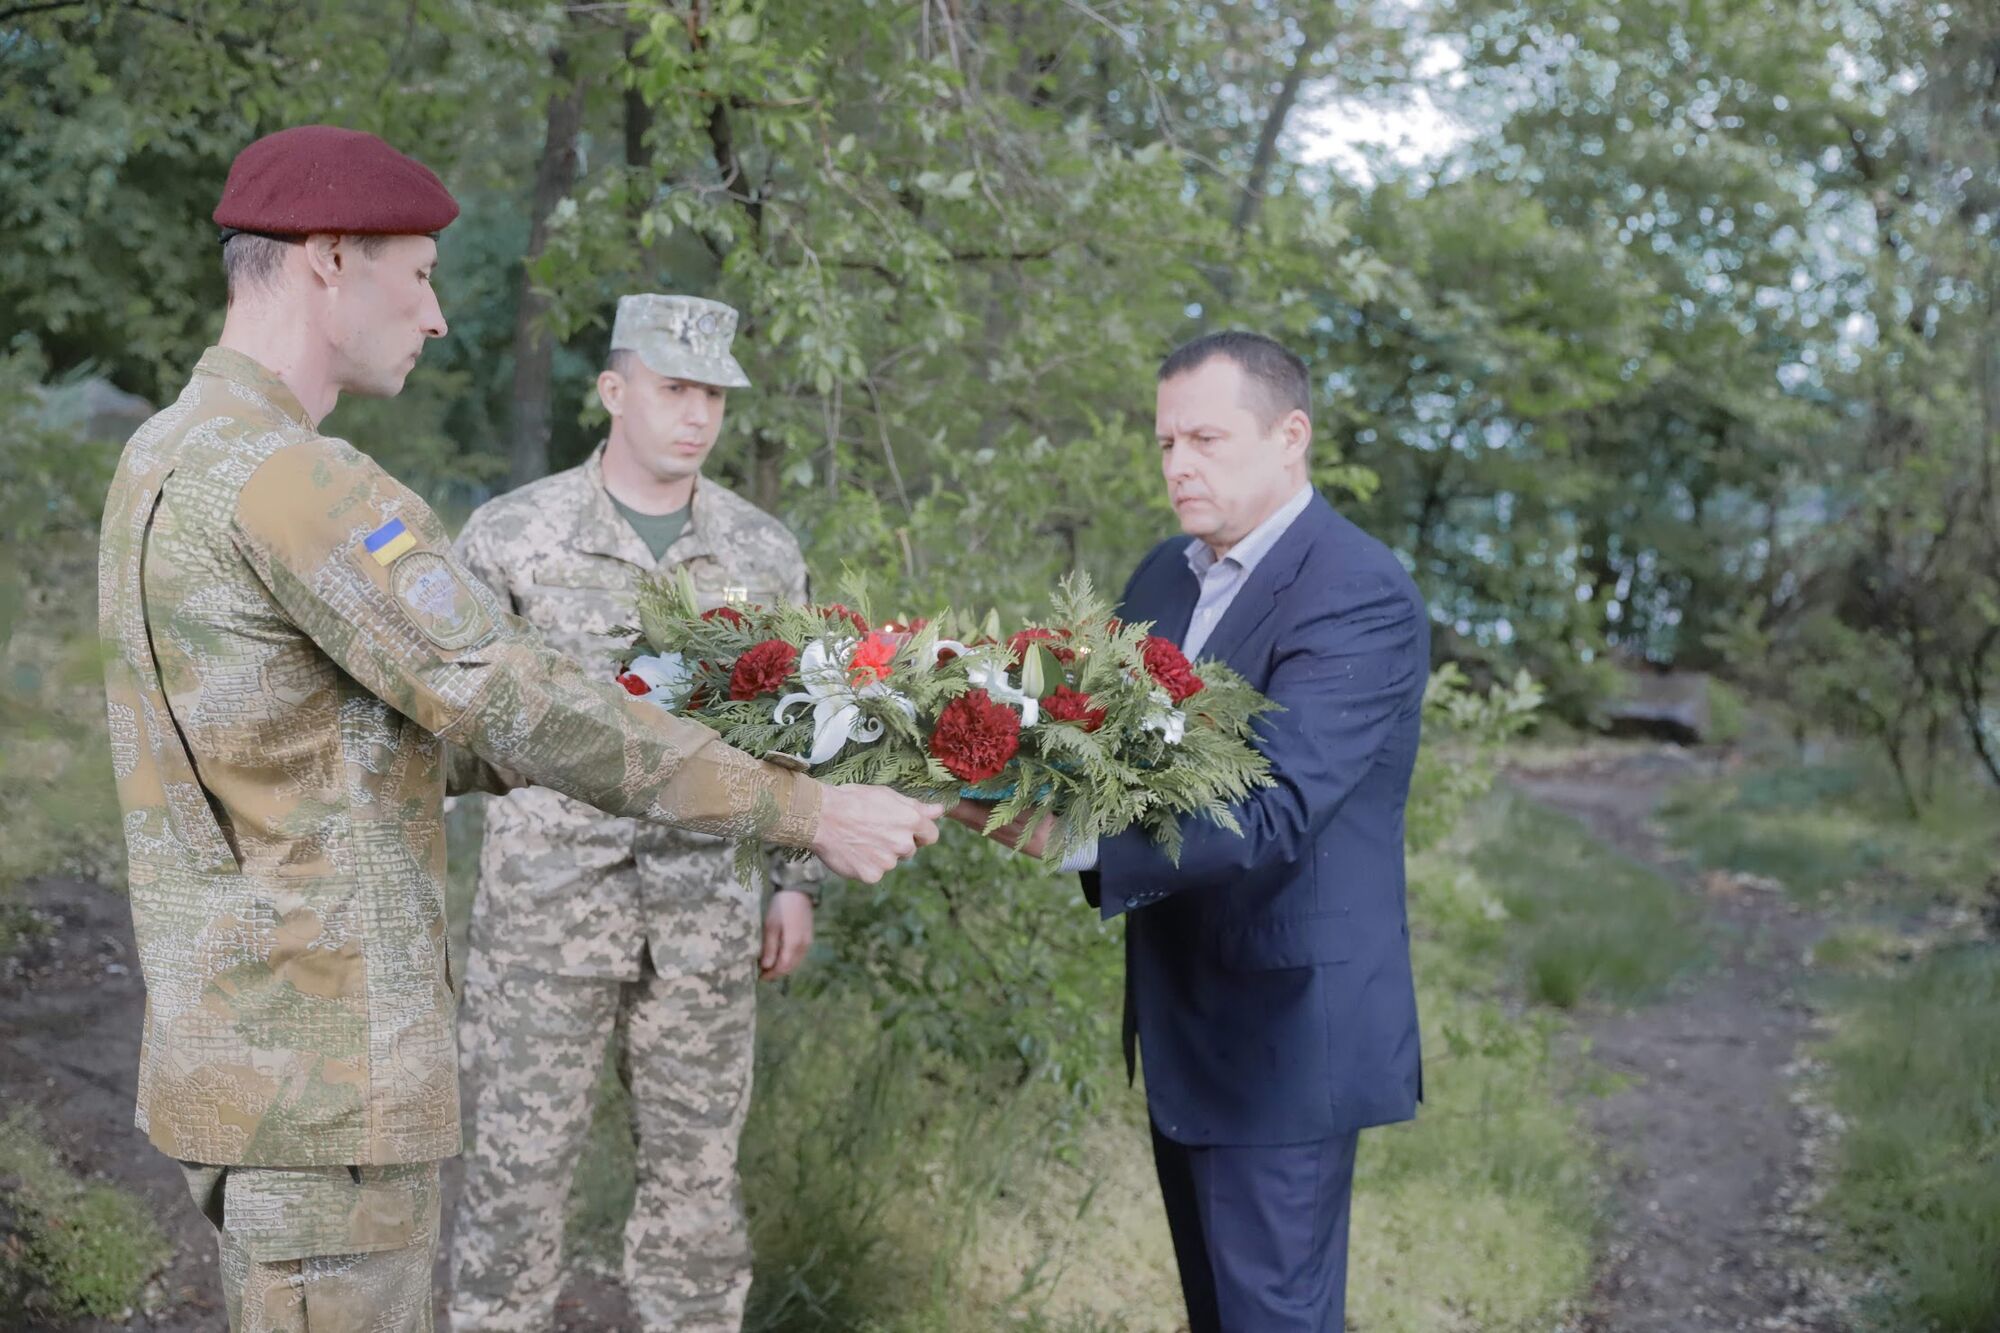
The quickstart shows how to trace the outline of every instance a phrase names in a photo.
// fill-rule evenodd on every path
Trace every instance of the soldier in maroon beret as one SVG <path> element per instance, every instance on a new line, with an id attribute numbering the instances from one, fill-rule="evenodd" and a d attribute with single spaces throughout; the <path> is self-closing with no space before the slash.
<path id="1" fill-rule="evenodd" d="M 400 391 L 428 339 L 443 336 L 447 326 L 429 280 L 436 263 L 436 235 L 457 216 L 459 206 L 434 173 L 373 135 L 327 126 L 303 126 L 272 134 L 246 147 L 235 159 L 213 219 L 220 226 L 230 302 L 220 347 L 242 351 L 285 380 L 315 421 L 330 413 L 340 391 L 390 397 Z"/>
<path id="2" fill-rule="evenodd" d="M 230 297 L 219 344 L 205 351 L 181 397 L 138 429 L 121 456 L 100 527 L 100 607 L 111 749 L 128 851 L 130 896 L 147 996 L 136 1124 L 183 1168 L 194 1200 L 216 1230 L 230 1328 L 275 1333 L 331 1328 L 429 1333 L 439 1218 L 439 1162 L 461 1148 L 452 978 L 446 949 L 443 803 L 448 783 L 494 790 L 535 782 L 618 816 L 813 851 L 832 872 L 874 881 L 935 836 L 939 810 L 877 786 L 830 787 L 725 746 L 713 732 L 586 673 L 539 637 L 458 560 L 437 514 L 366 455 L 319 429 L 341 392 L 394 396 L 445 321 L 431 283 L 439 232 L 458 209 L 435 175 L 371 135 L 312 125 L 268 136 L 238 155 L 217 210 Z"/>

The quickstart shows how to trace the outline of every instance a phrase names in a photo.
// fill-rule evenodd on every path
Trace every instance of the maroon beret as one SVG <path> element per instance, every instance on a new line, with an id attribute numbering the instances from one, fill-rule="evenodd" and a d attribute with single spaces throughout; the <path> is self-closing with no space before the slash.
<path id="1" fill-rule="evenodd" d="M 281 130 L 249 144 L 234 159 L 213 221 L 230 233 L 241 231 L 285 236 L 315 233 L 424 235 L 440 231 L 458 215 L 458 204 L 434 173 L 373 135 L 319 124 Z"/>

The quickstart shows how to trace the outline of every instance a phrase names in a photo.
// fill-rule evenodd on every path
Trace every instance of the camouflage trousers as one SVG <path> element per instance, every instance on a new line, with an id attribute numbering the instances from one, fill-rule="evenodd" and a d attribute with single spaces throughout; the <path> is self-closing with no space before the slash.
<path id="1" fill-rule="evenodd" d="M 437 1162 L 396 1165 L 289 1169 L 181 1164 L 194 1202 L 217 1232 L 228 1328 L 234 1333 L 427 1333 L 433 1328 L 433 1273 L 439 1229 L 439 1172 Z"/>
<path id="2" fill-rule="evenodd" d="M 637 982 L 547 975 L 519 969 L 489 970 L 473 960 L 461 1009 L 461 1048 L 472 1123 L 463 1191 L 453 1223 L 451 1316 L 454 1333 L 547 1333 L 560 1287 L 565 1206 L 576 1164 L 591 1125 L 593 1096 L 608 1039 L 623 1011 L 637 1139 L 635 1201 L 625 1234 L 624 1277 L 641 1328 L 686 1333 L 738 1333 L 751 1277 L 751 1253 L 736 1171 L 737 1149 L 751 1088 L 755 1015 L 754 959 L 725 972 L 661 977 L 648 959 Z"/>

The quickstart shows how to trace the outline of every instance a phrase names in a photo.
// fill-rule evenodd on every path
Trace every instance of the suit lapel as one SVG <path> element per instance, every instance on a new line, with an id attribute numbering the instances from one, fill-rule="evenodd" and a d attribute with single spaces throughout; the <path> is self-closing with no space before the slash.
<path id="1" fill-rule="evenodd" d="M 1235 666 L 1230 657 L 1251 638 L 1275 609 L 1277 598 L 1297 580 L 1306 558 L 1332 512 L 1324 498 L 1316 495 L 1256 566 L 1203 647 L 1201 656 L 1218 659 Z"/>
<path id="2" fill-rule="evenodd" d="M 1179 551 L 1171 549 L 1156 559 L 1154 571 L 1132 591 L 1128 600 L 1119 610 L 1124 620 L 1153 622 L 1153 632 L 1178 644 L 1184 641 L 1201 587 Z"/>

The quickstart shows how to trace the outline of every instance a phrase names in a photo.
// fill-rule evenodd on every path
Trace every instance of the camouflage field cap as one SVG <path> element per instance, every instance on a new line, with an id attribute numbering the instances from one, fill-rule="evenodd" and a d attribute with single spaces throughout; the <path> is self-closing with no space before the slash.
<path id="1" fill-rule="evenodd" d="M 738 311 L 724 303 L 689 296 L 638 293 L 620 298 L 610 345 L 613 351 L 630 350 L 650 369 L 663 376 L 723 387 L 748 387 L 751 382 L 730 351 L 738 321 Z"/>

